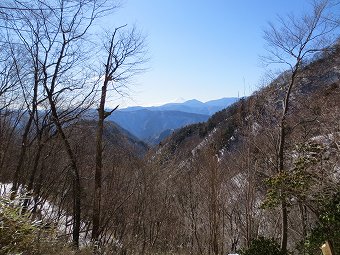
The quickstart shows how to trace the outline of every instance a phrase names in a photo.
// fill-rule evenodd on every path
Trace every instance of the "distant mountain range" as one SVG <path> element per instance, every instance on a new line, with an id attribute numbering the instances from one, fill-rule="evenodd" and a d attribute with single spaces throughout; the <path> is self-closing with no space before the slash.
<path id="1" fill-rule="evenodd" d="M 159 106 L 143 107 L 139 106 L 122 109 L 119 111 L 134 111 L 143 109 L 147 109 L 151 111 L 177 111 L 190 113 L 194 113 L 202 115 L 208 115 L 210 116 L 219 111 L 227 107 L 237 101 L 239 99 L 235 97 L 231 97 L 229 98 L 223 98 L 209 101 L 204 103 L 198 100 L 194 99 L 186 101 L 182 103 L 169 103 Z"/>
<path id="2" fill-rule="evenodd" d="M 145 107 L 138 106 L 136 107 L 130 107 L 113 112 L 111 116 L 107 120 L 115 122 L 122 127 L 141 140 L 149 143 L 150 144 L 156 144 L 171 134 L 174 130 L 190 124 L 207 121 L 211 115 L 227 107 L 238 100 L 238 98 L 221 98 L 223 99 L 214 100 L 204 103 L 194 99 L 180 103 L 171 103 L 159 106 Z"/>
<path id="3" fill-rule="evenodd" d="M 209 115 L 204 115 L 193 113 L 184 112 L 178 111 L 153 111 L 146 109 L 139 109 L 141 110 L 127 111 L 116 111 L 107 119 L 116 123 L 128 131 L 133 135 L 139 138 L 139 139 L 153 144 L 158 142 L 160 134 L 167 130 L 173 130 L 193 123 L 204 122 L 209 118 Z"/>

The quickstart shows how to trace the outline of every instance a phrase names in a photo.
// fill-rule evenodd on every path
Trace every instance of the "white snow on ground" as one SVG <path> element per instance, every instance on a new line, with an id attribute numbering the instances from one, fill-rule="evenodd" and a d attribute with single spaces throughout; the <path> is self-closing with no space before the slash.
<path id="1" fill-rule="evenodd" d="M 69 238 L 70 241 L 72 237 L 72 219 L 71 212 L 68 213 L 52 203 L 45 199 L 39 198 L 37 204 L 38 202 L 38 207 L 36 215 L 33 216 L 34 222 L 46 225 L 47 227 L 51 226 L 56 228 L 60 234 L 60 236 L 64 236 Z M 91 231 L 86 229 L 89 225 L 81 221 L 80 246 L 84 246 L 90 243 L 91 239 Z M 0 183 L 0 196 L 6 198 L 10 198 L 10 191 L 13 183 Z M 16 204 L 22 203 L 25 196 L 25 192 L 22 187 L 19 190 L 17 198 L 15 201 Z M 108 237 L 109 243 L 111 243 L 118 248 L 122 248 L 122 243 L 118 240 L 113 237 Z M 29 210 L 33 210 L 34 203 L 33 199 L 30 200 Z M 86 235 L 87 231 L 89 233 Z"/>
<path id="2" fill-rule="evenodd" d="M 48 201 L 43 199 L 39 198 L 37 204 L 37 211 L 33 217 L 35 222 L 42 222 L 47 226 L 52 225 L 57 228 L 61 235 L 63 235 L 71 237 L 72 229 L 72 216 L 68 215 L 65 211 L 60 209 L 58 206 L 54 205 Z M 10 191 L 13 183 L 0 183 L 0 196 L 8 199 L 10 196 Z M 82 246 L 90 242 L 90 238 L 85 236 L 85 224 L 81 222 L 81 229 L 82 233 L 80 237 L 80 242 Z M 22 187 L 19 190 L 18 195 L 14 202 L 16 204 L 22 203 L 25 198 L 25 193 Z M 33 210 L 34 203 L 33 199 L 30 199 L 29 210 Z"/>
<path id="3" fill-rule="evenodd" d="M 338 153 L 340 149 L 339 144 L 340 146 L 340 132 L 339 132 L 328 134 L 316 136 L 310 139 L 312 141 L 324 146 L 326 149 L 323 154 L 323 159 L 328 159 L 332 153 Z M 331 177 L 335 180 L 339 180 L 340 178 L 340 163 L 339 161 L 334 164 L 334 166 L 333 171 Z"/>
<path id="4" fill-rule="evenodd" d="M 340 133 L 336 133 L 335 135 L 333 134 L 329 134 L 316 136 L 310 139 L 312 140 L 312 141 L 320 143 L 327 146 L 330 146 L 331 143 L 335 142 L 336 138 L 336 136 L 340 137 Z"/>
<path id="5" fill-rule="evenodd" d="M 231 179 L 232 183 L 239 189 L 243 188 L 247 183 L 247 180 L 243 173 L 238 173 L 238 174 L 233 176 Z"/>
<path id="6" fill-rule="evenodd" d="M 333 177 L 335 180 L 339 180 L 340 178 L 340 165 L 335 165 L 334 168 Z"/>
<path id="7" fill-rule="evenodd" d="M 12 184 L 11 183 L 1 184 L 0 182 L 0 196 L 6 196 L 7 193 L 8 195 L 12 186 Z"/>
<path id="8" fill-rule="evenodd" d="M 208 135 L 208 136 L 203 139 L 191 152 L 193 156 L 195 156 L 198 150 L 202 149 L 204 147 L 208 144 L 210 139 L 209 138 L 213 136 L 216 132 L 217 130 L 216 126 Z"/>

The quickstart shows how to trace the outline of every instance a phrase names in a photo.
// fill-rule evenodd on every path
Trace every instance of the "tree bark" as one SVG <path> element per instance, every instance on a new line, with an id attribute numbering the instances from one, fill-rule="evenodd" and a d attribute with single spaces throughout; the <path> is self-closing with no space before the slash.
<path id="1" fill-rule="evenodd" d="M 93 223 L 92 236 L 92 242 L 97 244 L 100 233 L 100 225 L 101 205 L 101 201 L 102 179 L 102 154 L 103 150 L 102 145 L 102 141 L 104 126 L 104 119 L 106 94 L 108 81 L 106 77 L 103 85 L 101 91 L 101 95 L 100 104 L 98 110 L 98 121 L 97 125 L 96 144 L 96 156 L 95 163 L 96 161 L 95 176 L 95 188 L 93 202 L 93 214 L 92 219 Z"/>
<path id="2" fill-rule="evenodd" d="M 72 241 L 75 248 L 79 248 L 80 222 L 81 224 L 81 191 L 80 178 L 79 171 L 77 166 L 76 159 L 70 144 L 66 136 L 62 126 L 57 112 L 55 103 L 51 91 L 47 90 L 47 93 L 53 119 L 53 121 L 56 126 L 58 132 L 64 145 L 65 149 L 70 161 L 70 166 L 72 177 L 73 199 L 73 226 Z"/>
<path id="3" fill-rule="evenodd" d="M 280 123 L 279 139 L 278 156 L 278 173 L 282 173 L 285 171 L 284 160 L 284 154 L 286 139 L 286 119 L 290 103 L 290 98 L 293 87 L 295 83 L 300 64 L 299 61 L 294 67 L 288 87 L 286 93 L 283 103 L 282 117 Z M 288 212 L 287 208 L 286 199 L 284 193 L 283 187 L 282 186 L 280 191 L 281 195 L 281 214 L 282 218 L 281 227 L 281 249 L 284 253 L 287 251 L 288 235 Z"/>
<path id="4" fill-rule="evenodd" d="M 17 166 L 16 167 L 13 178 L 13 184 L 11 190 L 11 199 L 13 200 L 17 194 L 19 186 L 19 176 L 21 172 L 26 153 L 29 132 L 33 121 L 33 116 L 31 113 L 30 116 L 25 128 L 22 138 L 21 148 L 20 149 L 20 153 Z"/>

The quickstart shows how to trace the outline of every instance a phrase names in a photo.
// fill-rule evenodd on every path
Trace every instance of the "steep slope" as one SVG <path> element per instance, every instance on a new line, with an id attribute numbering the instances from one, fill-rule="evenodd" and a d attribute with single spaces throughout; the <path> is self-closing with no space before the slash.
<path id="1" fill-rule="evenodd" d="M 213 115 L 207 122 L 189 125 L 176 131 L 155 148 L 148 161 L 151 169 L 157 169 L 159 181 L 157 194 L 165 194 L 166 216 L 161 220 L 170 224 L 183 227 L 174 228 L 172 235 L 174 239 L 186 237 L 190 240 L 205 235 L 209 238 L 218 238 L 221 243 L 228 242 L 231 251 L 250 243 L 252 239 L 262 236 L 276 239 L 280 238 L 281 202 L 285 201 L 289 209 L 288 216 L 288 249 L 299 255 L 304 247 L 297 247 L 296 244 L 304 242 L 320 218 L 324 201 L 328 201 L 339 192 L 340 176 L 340 47 L 333 52 L 322 56 L 305 66 L 299 75 L 299 79 L 291 94 L 291 102 L 285 122 L 287 129 L 284 151 L 284 171 L 278 172 L 278 149 L 282 104 L 289 79 L 287 73 L 281 74 L 267 86 L 248 97 Z M 197 241 L 197 250 L 203 249 L 204 239 L 201 243 Z"/>
<path id="2" fill-rule="evenodd" d="M 143 157 L 150 147 L 147 144 L 140 140 L 128 131 L 123 128 L 117 124 L 111 121 L 106 121 L 104 124 L 104 138 L 103 140 L 106 147 L 121 151 L 121 153 L 130 153 L 139 157 Z M 85 120 L 78 123 L 72 127 L 72 132 L 74 132 L 76 137 L 80 135 L 83 143 L 84 141 L 91 138 L 93 139 L 86 141 L 90 144 L 94 144 L 94 141 L 97 122 L 89 120 Z"/>
<path id="3" fill-rule="evenodd" d="M 239 141 L 250 135 L 249 132 L 260 133 L 262 129 L 277 128 L 283 94 L 281 88 L 285 86 L 287 79 L 285 72 L 267 86 L 256 92 L 248 98 L 244 98 L 225 109 L 218 112 L 211 116 L 207 122 L 190 125 L 176 131 L 173 135 L 163 142 L 159 150 L 164 150 L 168 152 L 177 154 L 187 154 L 183 151 L 189 152 L 198 147 L 202 148 L 204 142 L 205 146 L 212 145 L 220 152 L 226 149 L 230 146 L 236 146 Z M 309 117 L 316 121 L 319 119 L 333 121 L 340 117 L 339 112 L 340 103 L 339 96 L 340 64 L 340 51 L 338 47 L 336 51 L 320 58 L 311 63 L 304 68 L 302 77 L 300 83 L 293 89 L 290 121 L 295 125 L 303 123 L 305 128 L 310 128 L 310 137 L 322 134 L 327 131 L 324 126 L 316 128 L 314 122 L 308 120 Z M 260 124 L 261 121 L 268 122 Z M 331 123 L 336 126 L 337 123 Z"/>

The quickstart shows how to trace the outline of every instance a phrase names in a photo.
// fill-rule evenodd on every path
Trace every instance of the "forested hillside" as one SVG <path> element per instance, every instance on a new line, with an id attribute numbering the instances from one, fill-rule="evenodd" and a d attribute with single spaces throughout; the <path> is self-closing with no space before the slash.
<path id="1" fill-rule="evenodd" d="M 294 89 L 292 96 L 291 110 L 287 118 L 287 133 L 284 158 L 287 170 L 283 173 L 277 173 L 278 158 L 277 151 L 278 142 L 277 137 L 279 127 L 282 93 L 282 87 L 287 86 L 287 77 L 284 73 L 271 83 L 248 98 L 241 100 L 230 107 L 213 115 L 207 122 L 188 126 L 176 132 L 155 150 L 152 162 L 159 168 L 166 179 L 168 196 L 173 197 L 177 205 L 174 211 L 177 216 L 178 210 L 185 219 L 176 225 L 186 225 L 187 235 L 192 238 L 195 249 L 203 249 L 212 245 L 211 240 L 215 240 L 215 249 L 236 251 L 260 236 L 279 239 L 281 235 L 280 224 L 280 202 L 283 197 L 287 202 L 288 212 L 288 249 L 303 254 L 318 254 L 318 247 L 324 240 L 337 236 L 338 214 L 334 215 L 335 222 L 327 222 L 327 227 L 335 231 L 315 234 L 319 240 L 309 239 L 318 224 L 323 224 L 325 203 L 338 203 L 338 193 L 340 168 L 339 161 L 340 74 L 339 70 L 340 60 L 340 53 L 338 45 L 333 52 L 315 61 L 303 69 L 300 82 Z M 307 239 L 311 246 L 304 246 Z M 337 248 L 339 238 L 334 242 Z"/>
<path id="2" fill-rule="evenodd" d="M 270 25 L 265 33 L 270 55 L 266 60 L 268 64 L 286 64 L 283 72 L 275 73 L 262 88 L 213 115 L 205 122 L 188 125 L 174 132 L 155 147 L 150 148 L 121 127 L 110 121 L 117 108 L 108 110 L 107 101 L 112 90 L 121 95 L 131 77 L 141 72 L 144 54 L 144 41 L 135 28 L 129 29 L 125 26 L 114 28 L 101 46 L 91 42 L 97 37 L 91 29 L 96 20 L 107 12 L 115 10 L 110 1 L 5 1 L 0 8 L 1 33 L 0 76 L 0 254 L 230 254 L 291 254 L 320 255 L 320 246 L 327 241 L 337 255 L 340 251 L 340 45 L 338 37 L 339 22 L 330 15 L 328 1 L 314 1 L 312 12 L 306 16 L 282 19 L 280 28 Z"/>

